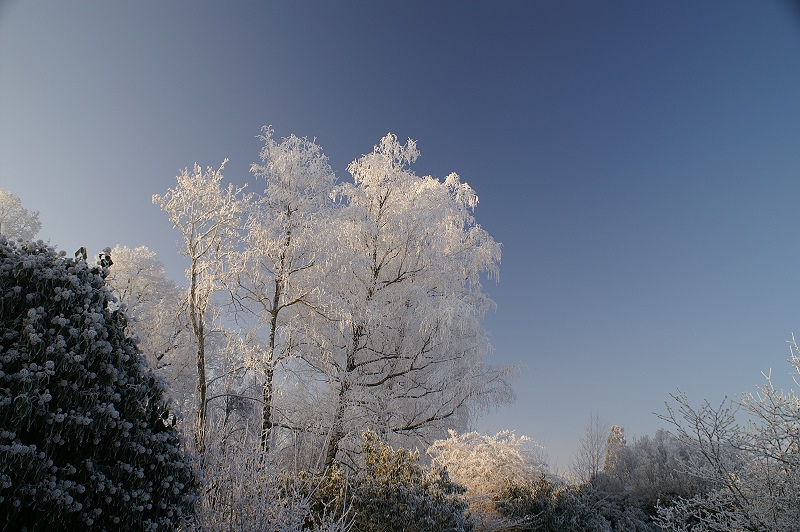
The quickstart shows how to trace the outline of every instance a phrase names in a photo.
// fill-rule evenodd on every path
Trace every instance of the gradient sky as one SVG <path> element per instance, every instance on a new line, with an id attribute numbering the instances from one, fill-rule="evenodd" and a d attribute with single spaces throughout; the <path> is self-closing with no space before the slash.
<path id="1" fill-rule="evenodd" d="M 42 237 L 70 253 L 83 245 L 93 252 L 114 244 L 151 247 L 181 283 L 185 264 L 176 252 L 178 235 L 150 198 L 172 186 L 179 169 L 197 163 L 214 166 L 229 157 L 226 178 L 243 183 L 258 156 L 260 127 L 272 123 L 278 136 L 315 136 L 341 180 L 347 179 L 346 164 L 370 149 L 388 131 L 417 140 L 421 154 L 414 171 L 441 177 L 455 170 L 481 197 L 476 219 L 504 246 L 500 282 L 485 286 L 499 307 L 487 320 L 495 349 L 489 362 L 522 365 L 517 404 L 479 419 L 474 428 L 487 433 L 509 428 L 542 442 L 553 466 L 564 469 L 590 414 L 625 427 L 628 436 L 651 434 L 664 424 L 654 415 L 679 387 L 697 402 L 752 389 L 772 367 L 779 385 L 790 385 L 787 341 L 800 327 L 800 208 L 800 8 L 779 2 L 599 2 L 579 1 L 493 2 L 352 2 L 24 1 L 0 0 L 0 187 L 16 193 L 27 208 L 41 211 Z"/>

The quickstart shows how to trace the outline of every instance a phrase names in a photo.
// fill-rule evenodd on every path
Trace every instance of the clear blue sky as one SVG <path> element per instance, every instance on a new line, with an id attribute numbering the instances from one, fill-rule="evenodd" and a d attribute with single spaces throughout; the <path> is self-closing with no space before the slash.
<path id="1" fill-rule="evenodd" d="M 181 281 L 184 266 L 176 251 L 177 234 L 149 198 L 171 187 L 179 170 L 196 162 L 216 166 L 228 156 L 227 178 L 246 181 L 249 164 L 258 158 L 260 126 L 272 123 L 278 135 L 315 136 L 343 180 L 347 163 L 367 151 L 388 131 L 417 140 L 422 154 L 415 171 L 442 177 L 455 170 L 479 192 L 478 220 L 504 247 L 500 284 L 486 286 L 499 308 L 487 321 L 495 349 L 490 362 L 522 364 L 517 404 L 476 422 L 481 432 L 512 428 L 543 443 L 552 461 L 563 470 L 590 413 L 624 427 L 629 435 L 650 434 L 662 424 L 654 414 L 678 387 L 698 401 L 752 389 L 771 366 L 786 384 L 789 334 L 800 329 L 800 252 L 797 240 L 800 190 L 800 8 L 781 2 L 607 2 L 569 1 L 503 2 L 189 2 L 23 1 L 0 1 L 0 187 L 18 194 L 26 207 L 41 211 L 42 237 L 71 253 L 83 244 L 93 252 L 109 245 L 148 246 L 159 254 L 172 276 Z"/>

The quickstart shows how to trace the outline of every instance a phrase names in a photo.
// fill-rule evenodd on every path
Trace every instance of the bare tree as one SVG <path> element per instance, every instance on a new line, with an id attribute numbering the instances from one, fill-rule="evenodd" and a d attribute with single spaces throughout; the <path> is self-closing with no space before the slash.
<path id="1" fill-rule="evenodd" d="M 588 418 L 583 435 L 579 441 L 578 448 L 572 457 L 570 468 L 572 473 L 579 482 L 584 483 L 593 481 L 603 469 L 605 459 L 610 428 L 608 424 L 601 420 L 598 414 L 594 413 Z"/>

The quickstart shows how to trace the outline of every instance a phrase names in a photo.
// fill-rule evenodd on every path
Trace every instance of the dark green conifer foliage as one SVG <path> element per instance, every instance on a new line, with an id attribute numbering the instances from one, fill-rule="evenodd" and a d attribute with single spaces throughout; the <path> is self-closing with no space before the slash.
<path id="1" fill-rule="evenodd" d="M 113 307 L 111 294 L 103 283 L 111 258 L 102 254 L 99 266 L 90 266 L 81 258 L 71 259 L 38 241 L 19 245 L 0 238 L 0 528 L 7 530 L 126 530 L 173 529 L 192 514 L 196 484 L 191 462 L 183 450 L 160 387 L 132 340 L 125 336 L 125 316 Z"/>

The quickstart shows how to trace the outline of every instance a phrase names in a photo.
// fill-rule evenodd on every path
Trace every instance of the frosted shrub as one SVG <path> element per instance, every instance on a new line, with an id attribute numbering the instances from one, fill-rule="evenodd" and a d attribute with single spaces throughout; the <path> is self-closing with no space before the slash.
<path id="1" fill-rule="evenodd" d="M 498 512 L 516 524 L 514 530 L 527 530 L 545 532 L 581 532 L 585 531 L 630 532 L 648 532 L 656 530 L 642 510 L 635 506 L 627 504 L 624 498 L 597 490 L 590 482 L 579 485 L 557 485 L 546 474 L 541 474 L 537 481 L 519 485 L 509 485 L 498 501 Z"/>
<path id="2" fill-rule="evenodd" d="M 199 505 L 195 525 L 197 529 L 207 531 L 266 532 L 291 532 L 305 530 L 336 532 L 349 530 L 351 521 L 344 492 L 334 497 L 335 486 L 346 486 L 339 475 L 331 479 L 327 476 L 307 474 L 290 475 L 271 461 L 260 448 L 260 437 L 245 436 L 239 440 L 232 438 L 209 438 L 203 459 L 204 495 Z M 223 433 L 223 428 L 213 424 L 211 432 L 218 434 Z M 336 511 L 329 511 L 327 507 L 336 505 Z"/>
<path id="3" fill-rule="evenodd" d="M 446 468 L 454 480 L 465 487 L 468 500 L 475 519 L 481 524 L 482 529 L 500 529 L 511 524 L 496 514 L 495 501 L 510 486 L 524 485 L 534 480 L 546 469 L 546 465 L 539 452 L 538 445 L 526 436 L 517 437 L 512 431 L 502 431 L 493 436 L 474 432 L 459 434 L 451 430 L 448 438 L 435 441 L 426 452 L 432 457 L 433 465 Z"/>
<path id="4" fill-rule="evenodd" d="M 367 467 L 355 484 L 354 506 L 356 530 L 392 531 L 399 530 L 412 532 L 471 531 L 473 526 L 468 513 L 468 506 L 462 495 L 465 490 L 450 480 L 446 470 L 435 467 L 427 473 L 419 463 L 417 455 L 404 449 L 394 450 L 380 440 L 374 432 L 368 431 L 363 433 L 364 443 L 363 452 Z"/>
<path id="5" fill-rule="evenodd" d="M 163 392 L 133 342 L 125 336 L 125 316 L 108 308 L 112 297 L 103 282 L 111 261 L 106 253 L 99 267 L 88 266 L 85 260 L 73 260 L 38 241 L 18 246 L 0 237 L 0 528 L 11 530 L 84 529 L 139 530 L 176 528 L 193 512 L 195 481 L 190 462 L 180 449 L 181 442 L 162 396 Z"/>

